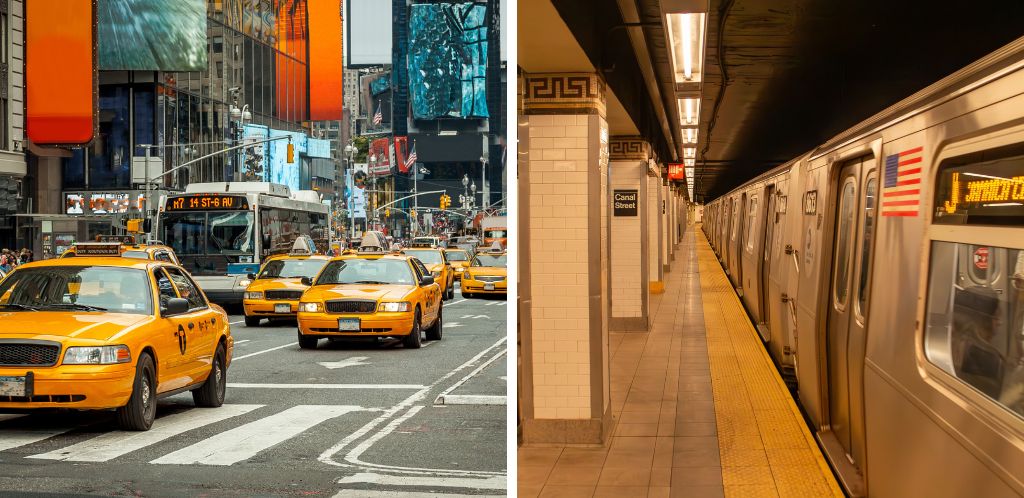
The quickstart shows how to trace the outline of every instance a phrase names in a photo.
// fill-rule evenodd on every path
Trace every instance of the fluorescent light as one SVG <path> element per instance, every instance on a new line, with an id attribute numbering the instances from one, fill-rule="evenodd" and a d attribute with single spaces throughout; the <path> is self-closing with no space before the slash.
<path id="1" fill-rule="evenodd" d="M 666 15 L 666 22 L 670 48 L 672 55 L 673 69 L 676 83 L 691 82 L 700 82 L 702 78 L 702 66 L 704 51 L 704 26 L 706 15 L 702 13 L 675 13 Z"/>
<path id="2" fill-rule="evenodd" d="M 696 148 L 690 147 L 686 147 L 688 148 L 683 148 L 683 157 L 686 158 L 695 158 L 696 154 Z"/>
<path id="3" fill-rule="evenodd" d="M 695 128 L 684 128 L 684 137 L 685 143 L 690 143 L 697 144 L 697 134 L 698 130 Z"/>
<path id="4" fill-rule="evenodd" d="M 689 166 L 691 167 L 695 165 L 695 159 L 693 158 L 684 158 L 684 164 L 685 166 Z"/>
<path id="5" fill-rule="evenodd" d="M 458 132 L 455 130 L 444 130 L 438 132 L 438 136 L 453 136 L 457 135 Z"/>
<path id="6" fill-rule="evenodd" d="M 680 116 L 681 125 L 686 126 L 693 126 L 698 124 L 699 120 L 700 102 L 699 98 L 683 98 L 678 100 L 678 104 L 677 105 Z"/>

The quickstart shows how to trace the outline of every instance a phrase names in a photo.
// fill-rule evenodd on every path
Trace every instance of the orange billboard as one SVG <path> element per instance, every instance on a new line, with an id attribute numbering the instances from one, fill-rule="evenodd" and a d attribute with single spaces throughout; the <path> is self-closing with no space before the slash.
<path id="1" fill-rule="evenodd" d="M 25 114 L 27 134 L 30 141 L 37 144 L 56 144 L 79 145 L 89 143 L 93 138 L 94 132 L 96 71 L 94 58 L 95 38 L 95 0 L 49 0 L 25 2 Z"/>
<path id="2" fill-rule="evenodd" d="M 343 47 L 341 5 L 341 0 L 308 0 L 309 46 L 309 55 L 308 59 L 310 99 L 309 104 L 310 120 L 341 120 L 343 104 L 343 81 L 342 54 Z"/>

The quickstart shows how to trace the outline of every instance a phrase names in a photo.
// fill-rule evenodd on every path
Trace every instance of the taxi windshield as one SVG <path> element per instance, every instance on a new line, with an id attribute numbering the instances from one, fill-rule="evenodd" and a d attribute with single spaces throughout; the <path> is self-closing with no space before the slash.
<path id="1" fill-rule="evenodd" d="M 58 310 L 81 311 L 105 311 L 135 314 L 152 314 L 152 300 L 147 273 L 141 269 L 97 266 L 48 266 L 32 268 L 21 268 L 0 283 L 0 309 L 7 311 L 49 311 Z"/>
<path id="2" fill-rule="evenodd" d="M 436 250 L 420 250 L 408 249 L 403 252 L 410 256 L 415 257 L 426 265 L 442 264 L 443 262 L 440 252 Z"/>
<path id="3" fill-rule="evenodd" d="M 314 285 L 337 284 L 389 284 L 414 285 L 414 275 L 408 262 L 400 259 L 372 259 L 354 258 L 329 262 L 317 278 Z"/>
<path id="4" fill-rule="evenodd" d="M 323 259 L 285 259 L 281 260 L 274 260 L 267 262 L 262 271 L 256 278 L 290 278 L 313 277 L 323 268 L 327 261 Z"/>
<path id="5" fill-rule="evenodd" d="M 445 253 L 449 261 L 467 261 L 469 258 L 467 253 L 463 251 L 450 251 Z"/>
<path id="6" fill-rule="evenodd" d="M 507 267 L 507 262 L 506 255 L 495 255 L 479 254 L 472 260 L 471 266 L 478 267 Z"/>

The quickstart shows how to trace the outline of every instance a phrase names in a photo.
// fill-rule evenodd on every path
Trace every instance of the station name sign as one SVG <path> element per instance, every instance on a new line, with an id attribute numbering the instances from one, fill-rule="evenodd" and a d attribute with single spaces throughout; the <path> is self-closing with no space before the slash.
<path id="1" fill-rule="evenodd" d="M 1024 155 L 1016 157 L 963 166 L 947 167 L 940 172 L 937 184 L 934 222 L 940 224 L 1000 225 L 1018 224 L 1024 219 Z"/>
<path id="2" fill-rule="evenodd" d="M 638 190 L 613 190 L 613 216 L 637 216 L 638 212 Z"/>
<path id="3" fill-rule="evenodd" d="M 201 195 L 196 195 L 176 197 L 167 199 L 165 203 L 165 211 L 220 210 L 246 210 L 249 208 L 247 198 L 244 196 L 232 195 L 205 194 Z"/>

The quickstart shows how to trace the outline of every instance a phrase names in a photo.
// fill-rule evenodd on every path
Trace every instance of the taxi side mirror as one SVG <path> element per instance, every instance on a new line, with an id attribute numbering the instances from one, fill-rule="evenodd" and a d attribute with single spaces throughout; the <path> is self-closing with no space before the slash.
<path id="1" fill-rule="evenodd" d="M 166 306 L 161 310 L 162 315 L 165 317 L 183 314 L 188 312 L 190 308 L 190 305 L 187 299 L 181 298 L 170 298 L 167 302 Z"/>
<path id="2" fill-rule="evenodd" d="M 247 277 L 250 281 L 254 281 L 257 279 L 257 275 L 254 273 L 249 273 L 248 272 Z"/>
<path id="3" fill-rule="evenodd" d="M 304 277 L 301 277 L 300 282 L 302 285 L 308 286 L 312 286 L 313 282 L 311 277 L 306 276 L 302 276 Z"/>
<path id="4" fill-rule="evenodd" d="M 420 281 L 420 285 L 423 286 L 427 286 L 432 284 L 435 283 L 435 279 L 432 275 L 428 275 L 423 277 Z"/>

